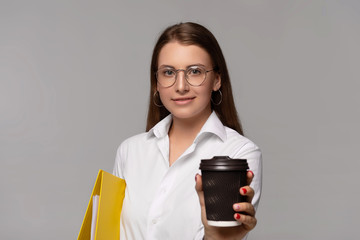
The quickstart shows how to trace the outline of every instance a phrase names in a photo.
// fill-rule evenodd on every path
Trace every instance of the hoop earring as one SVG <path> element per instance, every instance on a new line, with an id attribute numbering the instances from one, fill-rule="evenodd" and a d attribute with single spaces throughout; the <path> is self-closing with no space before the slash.
<path id="1" fill-rule="evenodd" d="M 218 93 L 219 91 L 220 101 L 216 103 L 215 103 L 212 97 L 211 98 L 211 102 L 216 106 L 220 105 L 222 101 L 222 97 L 223 98 L 221 90 L 219 88 Z"/>
<path id="2" fill-rule="evenodd" d="M 163 105 L 162 104 L 158 104 L 157 105 L 156 100 L 157 98 L 161 99 L 159 98 L 161 97 L 157 96 L 159 92 L 157 91 L 156 91 L 153 96 L 153 102 L 155 106 L 159 107 L 163 107 Z"/>

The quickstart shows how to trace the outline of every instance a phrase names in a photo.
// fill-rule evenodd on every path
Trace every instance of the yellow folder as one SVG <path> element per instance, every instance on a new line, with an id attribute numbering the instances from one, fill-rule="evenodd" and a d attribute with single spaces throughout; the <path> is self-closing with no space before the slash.
<path id="1" fill-rule="evenodd" d="M 100 169 L 89 201 L 89 202 L 81 228 L 77 240 L 90 240 L 91 234 L 92 208 L 94 195 L 99 195 L 99 202 L 96 222 L 95 237 L 96 240 L 120 240 L 120 217 L 125 191 L 126 184 L 124 180 Z"/>

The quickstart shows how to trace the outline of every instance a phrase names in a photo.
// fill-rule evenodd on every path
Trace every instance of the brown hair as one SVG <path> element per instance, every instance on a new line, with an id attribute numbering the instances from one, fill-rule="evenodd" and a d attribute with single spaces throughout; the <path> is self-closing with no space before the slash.
<path id="1" fill-rule="evenodd" d="M 162 103 L 158 95 L 155 95 L 157 88 L 156 72 L 158 68 L 158 59 L 160 51 L 167 43 L 176 41 L 184 45 L 196 45 L 204 49 L 210 56 L 214 65 L 214 70 L 221 76 L 221 85 L 220 89 L 222 93 L 222 99 L 221 104 L 217 105 L 211 103 L 211 107 L 216 113 L 223 124 L 237 131 L 238 133 L 243 134 L 243 132 L 239 118 L 235 107 L 230 80 L 225 60 L 220 47 L 216 39 L 210 31 L 201 25 L 191 22 L 181 23 L 168 27 L 160 36 L 154 48 L 151 62 L 150 77 L 151 82 L 149 106 L 148 111 L 146 131 L 148 131 L 156 124 L 168 115 L 169 111 L 164 107 L 155 106 L 154 101 L 159 105 Z M 215 100 L 217 94 L 219 98 L 219 93 L 213 92 L 212 99 L 213 97 L 215 104 L 221 100 Z"/>

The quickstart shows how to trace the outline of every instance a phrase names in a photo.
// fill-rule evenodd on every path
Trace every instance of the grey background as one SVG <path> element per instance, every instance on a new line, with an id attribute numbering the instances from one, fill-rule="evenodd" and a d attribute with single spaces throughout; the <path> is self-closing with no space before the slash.
<path id="1" fill-rule="evenodd" d="M 238 110 L 247 136 L 262 148 L 264 164 L 263 193 L 257 215 L 258 224 L 248 239 L 357 239 L 360 233 L 358 226 L 360 194 L 358 188 L 359 111 L 360 1 L 184 1 L 180 2 L 160 1 L 8 1 L 0 0 L 0 239 L 76 239 L 97 173 L 100 168 L 111 172 L 117 147 L 127 137 L 144 131 L 148 99 L 150 55 L 158 34 L 167 26 L 182 21 L 195 21 L 208 27 L 218 39 L 228 63 Z"/>

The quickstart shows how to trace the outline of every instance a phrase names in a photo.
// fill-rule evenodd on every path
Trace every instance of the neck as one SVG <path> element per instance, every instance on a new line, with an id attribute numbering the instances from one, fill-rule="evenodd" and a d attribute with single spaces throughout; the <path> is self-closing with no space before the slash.
<path id="1" fill-rule="evenodd" d="M 187 119 L 175 118 L 177 117 L 173 116 L 173 120 L 171 127 L 169 131 L 169 135 L 176 136 L 180 138 L 189 139 L 189 138 L 194 139 L 196 136 L 198 134 L 210 115 L 211 115 L 211 110 L 208 115 L 204 115 L 200 118 L 196 117 L 196 120 L 195 118 Z"/>

